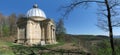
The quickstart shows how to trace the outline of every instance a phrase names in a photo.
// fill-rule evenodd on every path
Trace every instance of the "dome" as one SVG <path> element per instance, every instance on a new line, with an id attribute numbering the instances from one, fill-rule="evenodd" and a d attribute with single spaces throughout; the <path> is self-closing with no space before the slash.
<path id="1" fill-rule="evenodd" d="M 25 16 L 30 17 L 41 17 L 46 18 L 46 16 L 44 12 L 45 11 L 43 11 L 40 9 L 39 9 L 37 4 L 34 4 L 32 9 L 28 10 L 27 15 Z"/>

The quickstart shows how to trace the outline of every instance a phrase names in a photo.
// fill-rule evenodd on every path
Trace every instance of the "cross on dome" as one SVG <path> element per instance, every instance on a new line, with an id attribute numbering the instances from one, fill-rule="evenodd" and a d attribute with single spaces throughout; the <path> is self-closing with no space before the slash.
<path id="1" fill-rule="evenodd" d="M 38 6 L 39 5 L 35 4 L 34 3 L 33 8 L 38 8 Z"/>

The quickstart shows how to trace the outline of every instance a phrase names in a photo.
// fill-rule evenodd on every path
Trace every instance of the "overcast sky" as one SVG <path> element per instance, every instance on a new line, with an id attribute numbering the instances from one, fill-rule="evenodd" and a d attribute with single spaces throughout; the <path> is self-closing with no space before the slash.
<path id="1" fill-rule="evenodd" d="M 66 5 L 72 1 L 68 0 L 0 0 L 0 13 L 4 14 L 2 15 L 6 15 L 8 16 L 13 13 L 16 13 L 17 15 L 20 14 L 26 14 L 28 10 L 32 8 L 33 4 L 36 4 L 34 3 L 38 4 L 39 8 L 43 10 L 48 18 L 51 18 L 56 21 L 61 17 L 61 13 L 63 13 L 58 11 L 58 10 L 60 6 L 65 5 Z M 97 5 L 92 3 L 91 6 L 86 9 L 85 9 L 82 7 L 78 7 L 71 12 L 68 18 L 68 19 L 63 20 L 65 21 L 65 27 L 67 31 L 67 33 L 72 34 L 85 34 L 92 35 L 90 34 L 97 35 L 108 35 L 108 33 L 102 30 L 96 26 L 97 22 L 97 14 L 96 16 L 97 10 Z M 119 35 L 120 33 L 120 28 L 114 28 L 114 35 Z"/>

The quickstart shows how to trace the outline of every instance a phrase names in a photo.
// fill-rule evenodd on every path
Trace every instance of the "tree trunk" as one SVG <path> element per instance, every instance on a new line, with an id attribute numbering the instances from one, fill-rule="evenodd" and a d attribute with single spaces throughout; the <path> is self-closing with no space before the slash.
<path id="1" fill-rule="evenodd" d="M 110 8 L 108 2 L 108 0 L 105 0 L 105 4 L 107 8 L 107 12 L 108 16 L 107 14 L 108 22 L 109 34 L 111 47 L 112 51 L 112 55 L 115 55 L 115 52 L 113 40 L 113 33 L 112 26 L 111 17 L 111 13 Z"/>

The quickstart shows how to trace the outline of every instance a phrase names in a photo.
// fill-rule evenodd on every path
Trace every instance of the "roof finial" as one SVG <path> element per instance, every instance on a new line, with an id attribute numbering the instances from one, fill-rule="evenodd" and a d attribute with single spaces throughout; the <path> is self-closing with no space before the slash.
<path id="1" fill-rule="evenodd" d="M 35 4 L 34 3 L 33 8 L 38 8 L 38 6 L 39 5 Z"/>

